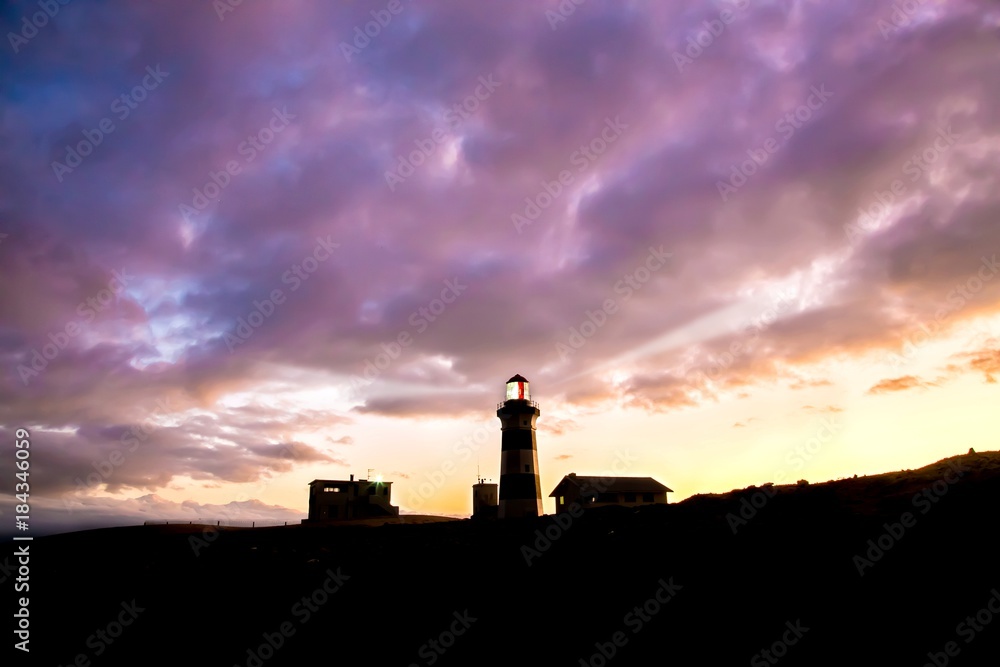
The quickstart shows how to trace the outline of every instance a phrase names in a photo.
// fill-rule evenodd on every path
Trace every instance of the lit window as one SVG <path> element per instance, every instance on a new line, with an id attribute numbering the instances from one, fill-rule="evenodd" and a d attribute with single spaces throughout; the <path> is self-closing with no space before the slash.
<path id="1" fill-rule="evenodd" d="M 323 491 L 326 492 L 331 492 L 338 493 L 342 490 L 338 487 L 326 486 L 328 487 L 324 487 Z"/>
<path id="2" fill-rule="evenodd" d="M 564 505 L 565 503 L 565 497 L 563 496 L 559 496 L 559 503 L 560 505 Z"/>
<path id="3" fill-rule="evenodd" d="M 530 392 L 528 382 L 524 381 L 514 381 L 506 383 L 506 400 L 530 400 Z"/>

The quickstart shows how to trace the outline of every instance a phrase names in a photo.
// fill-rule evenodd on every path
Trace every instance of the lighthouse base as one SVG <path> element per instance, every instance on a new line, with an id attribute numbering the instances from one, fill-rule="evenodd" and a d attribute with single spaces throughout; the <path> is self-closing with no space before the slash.
<path id="1" fill-rule="evenodd" d="M 540 499 L 521 499 L 517 500 L 500 500 L 498 510 L 498 518 L 502 519 L 509 518 L 537 517 L 543 515 L 542 503 Z"/>

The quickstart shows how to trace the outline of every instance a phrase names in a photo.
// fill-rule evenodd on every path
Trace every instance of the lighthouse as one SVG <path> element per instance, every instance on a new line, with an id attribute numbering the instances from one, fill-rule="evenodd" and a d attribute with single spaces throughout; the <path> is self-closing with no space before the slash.
<path id="1" fill-rule="evenodd" d="M 539 516 L 543 514 L 536 441 L 536 419 L 541 414 L 537 404 L 530 399 L 529 382 L 519 373 L 506 382 L 506 400 L 498 406 L 497 415 L 501 422 L 502 434 L 498 518 L 516 518 L 530 516 Z"/>

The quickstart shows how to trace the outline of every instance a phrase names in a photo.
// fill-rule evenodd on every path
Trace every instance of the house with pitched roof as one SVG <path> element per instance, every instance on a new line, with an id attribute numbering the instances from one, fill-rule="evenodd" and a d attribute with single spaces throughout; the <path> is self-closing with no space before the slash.
<path id="1" fill-rule="evenodd" d="M 650 477 L 616 477 L 582 476 L 571 473 L 563 478 L 549 496 L 556 499 L 556 514 L 568 512 L 574 502 L 585 509 L 614 505 L 629 507 L 668 503 L 667 496 L 671 489 Z"/>

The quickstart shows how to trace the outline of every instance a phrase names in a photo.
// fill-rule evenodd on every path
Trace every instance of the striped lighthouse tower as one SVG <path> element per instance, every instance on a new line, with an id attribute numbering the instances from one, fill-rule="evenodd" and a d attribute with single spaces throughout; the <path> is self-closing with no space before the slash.
<path id="1" fill-rule="evenodd" d="M 501 464 L 500 472 L 498 517 L 502 519 L 530 516 L 539 516 L 543 514 L 536 442 L 535 424 L 540 412 L 536 402 L 530 400 L 529 382 L 519 373 L 506 382 L 506 400 L 498 406 L 497 415 L 502 425 Z"/>

